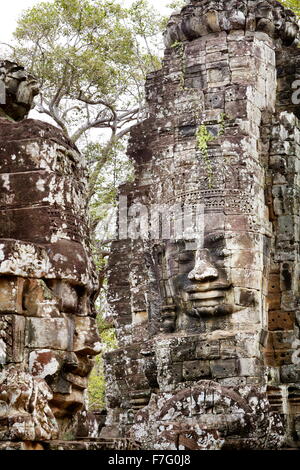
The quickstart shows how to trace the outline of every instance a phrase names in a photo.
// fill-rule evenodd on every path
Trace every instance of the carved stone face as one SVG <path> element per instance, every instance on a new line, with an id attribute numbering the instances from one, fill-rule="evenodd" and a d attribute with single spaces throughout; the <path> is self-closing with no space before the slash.
<path id="1" fill-rule="evenodd" d="M 85 290 L 62 281 L 47 282 L 49 287 L 42 286 L 45 293 L 43 302 L 41 295 L 37 305 L 35 301 L 36 295 L 44 281 L 31 282 L 32 288 L 30 292 L 30 286 L 25 297 L 25 304 L 33 311 L 44 302 L 45 307 L 49 306 L 49 299 L 52 299 L 52 318 L 35 318 L 29 320 L 31 329 L 33 333 L 33 339 L 29 345 L 40 349 L 30 349 L 29 358 L 29 368 L 34 377 L 44 378 L 49 385 L 54 395 L 51 404 L 55 416 L 59 418 L 69 415 L 80 409 L 84 401 L 84 391 L 87 387 L 88 376 L 93 366 L 92 357 L 100 352 L 100 345 L 96 325 L 96 321 L 90 309 L 90 296 Z"/>
<path id="2" fill-rule="evenodd" d="M 100 352 L 100 346 L 95 319 L 90 307 L 91 296 L 85 289 L 78 286 L 73 286 L 63 281 L 46 281 L 39 279 L 12 278 L 2 277 L 0 281 L 1 294 L 0 299 L 1 327 L 0 362 L 5 371 L 8 366 L 23 364 L 21 368 L 29 374 L 30 379 L 39 383 L 44 380 L 49 387 L 49 404 L 53 414 L 58 419 L 71 417 L 84 404 L 84 392 L 87 387 L 87 379 L 93 365 L 92 357 Z M 13 403 L 6 403 L 12 413 L 14 408 Z M 18 315 L 5 313 L 10 310 L 18 311 Z M 31 389 L 27 394 L 31 395 Z"/>
<path id="3" fill-rule="evenodd" d="M 211 222 L 205 224 L 204 238 L 200 242 L 184 240 L 166 242 L 164 251 L 160 264 L 162 265 L 161 288 L 163 299 L 163 317 L 170 322 L 170 310 L 176 312 L 178 326 L 182 323 L 180 319 L 183 315 L 199 319 L 223 317 L 247 308 L 258 306 L 260 297 L 257 291 L 262 289 L 264 268 L 267 264 L 264 258 L 264 247 L 265 238 L 262 234 L 238 230 L 232 231 L 235 226 L 234 216 L 228 216 L 226 223 L 229 230 L 225 230 L 223 224 L 215 225 L 213 230 Z M 206 214 L 206 220 L 209 221 L 210 215 Z"/>
<path id="4" fill-rule="evenodd" d="M 0 79 L 4 83 L 6 92 L 5 100 L 5 104 L 1 104 L 0 107 L 6 115 L 17 121 L 24 119 L 31 109 L 33 98 L 37 95 L 39 91 L 36 79 L 25 71 L 24 68 L 15 63 L 8 61 L 0 61 Z"/>
<path id="5" fill-rule="evenodd" d="M 196 317 L 216 315 L 220 315 L 232 312 L 232 302 L 229 298 L 232 291 L 232 286 L 225 268 L 224 259 L 227 254 L 225 247 L 225 243 L 224 234 L 220 233 L 207 234 L 205 238 L 203 247 L 197 247 L 197 242 L 186 242 L 168 243 L 166 249 L 166 260 L 172 288 L 174 294 L 176 293 L 181 310 L 185 311 L 188 315 Z"/>
<path id="6" fill-rule="evenodd" d="M 16 423 L 22 414 L 13 401 L 13 393 L 8 394 L 7 369 L 13 367 L 17 383 L 15 387 L 20 389 L 30 429 L 18 430 L 17 439 L 28 440 L 37 439 L 42 435 L 44 439 L 54 438 L 51 430 L 42 432 L 39 424 L 37 429 L 32 424 L 36 418 L 34 405 L 35 393 L 41 393 L 39 410 L 43 409 L 42 402 L 47 401 L 60 435 L 73 426 L 76 411 L 83 406 L 88 377 L 92 367 L 92 357 L 100 352 L 100 344 L 96 326 L 94 302 L 98 287 L 97 278 L 89 251 L 89 238 L 85 198 L 86 179 L 84 170 L 79 161 L 80 156 L 76 148 L 56 129 L 47 124 L 32 120 L 25 120 L 20 123 L 13 123 L 6 119 L 0 119 L 0 173 L 0 198 L 2 202 L 0 238 L 0 412 L 8 421 L 3 430 L 0 422 L 0 439 L 12 439 L 10 421 Z M 38 422 L 43 421 L 42 410 Z M 28 382 L 28 387 L 22 384 Z"/>

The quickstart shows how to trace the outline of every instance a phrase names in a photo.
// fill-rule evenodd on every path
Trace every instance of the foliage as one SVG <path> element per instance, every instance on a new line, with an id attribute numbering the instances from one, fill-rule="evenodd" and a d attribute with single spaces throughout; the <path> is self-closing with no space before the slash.
<path id="1" fill-rule="evenodd" d="M 299 0 L 280 0 L 280 4 L 281 3 L 286 7 L 290 9 L 295 12 L 295 13 L 300 19 L 300 7 Z"/>
<path id="2" fill-rule="evenodd" d="M 143 82 L 148 71 L 159 67 L 160 63 L 158 56 L 153 52 L 160 26 L 160 17 L 156 17 L 145 0 L 136 0 L 129 9 L 123 8 L 117 0 L 55 0 L 42 3 L 25 11 L 19 20 L 15 35 L 17 41 L 13 59 L 25 65 L 28 70 L 40 80 L 42 91 L 38 110 L 49 115 L 56 123 L 76 143 L 90 128 L 109 129 L 114 138 L 124 135 L 132 118 L 138 119 L 143 96 Z"/>
<path id="3" fill-rule="evenodd" d="M 213 135 L 208 131 L 207 127 L 203 124 L 201 124 L 197 130 L 196 134 L 197 144 L 198 149 L 203 153 L 207 154 L 208 148 L 208 143 L 214 139 Z"/>
<path id="4" fill-rule="evenodd" d="M 114 206 L 117 185 L 130 177 L 131 167 L 125 155 L 126 137 L 133 122 L 137 122 L 142 118 L 144 102 L 144 85 L 146 74 L 160 66 L 158 34 L 161 30 L 161 17 L 155 13 L 146 0 L 135 0 L 130 7 L 124 8 L 119 0 L 55 0 L 43 2 L 25 11 L 19 20 L 15 35 L 16 42 L 13 59 L 26 67 L 40 81 L 41 91 L 36 108 L 38 112 L 48 115 L 78 146 L 88 162 L 90 171 L 90 192 L 91 212 L 93 228 L 107 216 L 108 207 Z"/>
<path id="5" fill-rule="evenodd" d="M 200 124 L 196 132 L 196 142 L 198 150 L 201 152 L 204 162 L 206 169 L 209 182 L 209 187 L 212 188 L 213 176 L 213 172 L 208 154 L 208 143 L 214 141 L 216 137 L 208 130 L 205 124 Z M 226 116 L 224 113 L 220 113 L 220 116 L 218 122 L 219 127 L 217 137 L 219 137 L 223 135 L 225 131 L 225 122 Z"/>
<path id="6" fill-rule="evenodd" d="M 99 312 L 97 318 L 98 329 L 103 346 L 103 352 L 95 358 L 95 365 L 90 375 L 88 387 L 88 401 L 90 410 L 97 410 L 105 408 L 105 381 L 103 357 L 103 353 L 116 348 L 117 346 L 115 331 L 111 323 L 104 319 L 103 313 L 106 303 L 104 295 L 99 299 L 100 303 L 98 307 Z"/>
<path id="7" fill-rule="evenodd" d="M 196 132 L 196 137 L 197 147 L 200 151 L 204 160 L 204 162 L 206 169 L 209 182 L 209 187 L 213 186 L 212 185 L 212 169 L 208 154 L 208 143 L 215 139 L 213 135 L 212 135 L 204 124 L 201 124 L 198 128 Z"/>
<path id="8" fill-rule="evenodd" d="M 173 0 L 169 3 L 168 3 L 167 7 L 174 10 L 179 10 L 186 5 L 186 1 L 184 0 Z"/>
<path id="9" fill-rule="evenodd" d="M 182 7 L 186 4 L 185 0 L 173 0 L 166 5 L 166 7 L 170 9 L 170 14 L 173 13 L 171 12 L 177 10 L 175 11 L 181 10 Z M 167 15 L 163 17 L 162 16 L 160 26 L 161 24 L 161 30 L 164 31 L 169 21 L 170 15 L 169 15 Z"/>
<path id="10" fill-rule="evenodd" d="M 148 72 L 160 67 L 159 53 L 161 40 L 158 35 L 161 31 L 161 18 L 145 0 L 134 0 L 129 8 L 123 7 L 121 0 L 48 0 L 24 11 L 19 20 L 15 35 L 16 40 L 13 59 L 25 66 L 40 81 L 41 93 L 35 110 L 49 116 L 79 147 L 87 161 L 90 172 L 90 203 L 93 229 L 106 218 L 114 203 L 118 185 L 130 177 L 132 169 L 125 155 L 126 137 L 133 122 L 138 122 L 143 116 L 145 76 Z M 99 249 L 94 251 L 97 258 Z"/>
<path id="11" fill-rule="evenodd" d="M 90 410 L 100 410 L 105 408 L 105 380 L 102 355 L 98 355 L 95 360 L 95 365 L 91 373 L 89 378 L 88 389 L 88 406 Z"/>
<path id="12" fill-rule="evenodd" d="M 126 155 L 126 140 L 125 138 L 118 140 L 109 146 L 93 142 L 87 143 L 84 153 L 90 169 L 90 183 L 89 187 L 90 197 L 90 208 L 93 224 L 95 230 L 99 222 L 107 217 L 109 211 L 115 206 L 116 202 L 117 188 L 122 182 L 129 181 L 132 177 L 133 169 L 132 164 L 128 159 Z M 95 239 L 97 239 L 97 235 L 95 232 Z"/>
<path id="13" fill-rule="evenodd" d="M 117 190 L 120 183 L 131 178 L 132 168 L 125 154 L 127 134 L 133 122 L 138 122 L 143 116 L 145 78 L 147 73 L 160 67 L 161 27 L 161 18 L 145 0 L 134 0 L 129 8 L 125 8 L 120 0 L 48 0 L 24 11 L 19 21 L 15 34 L 14 60 L 24 65 L 40 81 L 41 93 L 36 108 L 38 112 L 48 115 L 80 149 L 87 161 L 90 174 L 89 198 L 92 223 L 94 234 L 93 247 L 100 282 L 103 287 L 98 304 L 98 321 L 100 334 L 105 350 L 115 347 L 114 327 L 103 319 L 106 308 L 105 299 L 105 274 L 107 249 L 105 240 L 110 238 L 110 218 L 114 208 Z M 105 386 L 102 355 L 100 355 L 91 374 L 89 384 L 89 402 L 92 409 L 103 407 Z"/>
<path id="14" fill-rule="evenodd" d="M 185 46 L 183 42 L 179 41 L 175 41 L 171 46 L 171 48 L 175 50 L 180 60 L 180 87 L 183 92 L 185 88 Z"/>

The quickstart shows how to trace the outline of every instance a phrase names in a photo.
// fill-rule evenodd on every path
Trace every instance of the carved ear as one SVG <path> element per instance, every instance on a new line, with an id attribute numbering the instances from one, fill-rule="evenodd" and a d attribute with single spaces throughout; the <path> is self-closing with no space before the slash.
<path id="1" fill-rule="evenodd" d="M 284 30 L 282 35 L 283 43 L 286 46 L 291 46 L 294 42 L 299 32 L 299 28 L 297 24 L 295 23 L 290 22 L 286 22 L 284 26 Z"/>

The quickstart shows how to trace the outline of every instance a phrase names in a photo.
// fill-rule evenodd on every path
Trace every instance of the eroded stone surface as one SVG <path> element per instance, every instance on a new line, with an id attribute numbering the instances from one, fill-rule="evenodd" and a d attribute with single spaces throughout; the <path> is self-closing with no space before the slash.
<path id="1" fill-rule="evenodd" d="M 27 115 L 31 108 L 33 99 L 38 93 L 38 88 L 36 79 L 25 71 L 23 67 L 18 64 L 5 60 L 0 60 L 0 80 L 5 86 L 5 96 L 2 97 L 2 88 L 1 91 L 0 116 L 4 116 L 16 121 L 22 120 Z"/>
<path id="2" fill-rule="evenodd" d="M 299 445 L 299 290 L 299 105 L 292 101 L 293 84 L 298 77 L 300 68 L 299 31 L 295 16 L 276 1 L 193 1 L 171 17 L 165 36 L 166 48 L 162 70 L 149 75 L 146 86 L 148 115 L 146 119 L 132 130 L 129 151 L 136 170 L 135 181 L 120 187 L 120 195 L 127 196 L 129 235 L 114 243 L 110 259 L 109 284 L 110 307 L 118 335 L 119 349 L 106 355 L 108 418 L 100 436 L 107 437 L 128 436 L 142 442 L 143 448 L 172 449 L 279 448 Z M 144 239 L 132 236 L 140 229 L 134 227 L 138 204 L 150 210 L 151 205 L 204 206 L 203 237 L 176 237 L 175 227 L 172 234 Z M 151 220 L 150 228 L 155 231 L 156 217 Z"/>
<path id="3" fill-rule="evenodd" d="M 35 81 L 15 64 L 0 62 L 0 71 L 4 76 L 7 99 L 6 104 L 1 106 L 0 129 L 0 410 L 0 439 L 3 449 L 8 441 L 26 441 L 22 448 L 31 448 L 27 441 L 32 443 L 32 448 L 39 448 L 32 441 L 47 441 L 65 438 L 66 432 L 70 436 L 76 427 L 76 414 L 83 406 L 88 376 L 93 365 L 92 357 L 100 352 L 101 347 L 96 327 L 94 302 L 98 288 L 97 276 L 92 260 L 89 238 L 89 224 L 87 216 L 87 175 L 84 162 L 76 147 L 56 128 L 46 123 L 24 118 L 31 108 L 32 98 L 36 94 Z"/>

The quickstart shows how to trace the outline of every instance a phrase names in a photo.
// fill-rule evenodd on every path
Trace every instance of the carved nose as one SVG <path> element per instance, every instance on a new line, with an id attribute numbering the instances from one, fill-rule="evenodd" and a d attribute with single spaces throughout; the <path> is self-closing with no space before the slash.
<path id="1" fill-rule="evenodd" d="M 201 281 L 206 281 L 213 280 L 218 278 L 218 272 L 217 270 L 209 261 L 205 260 L 198 260 L 195 266 L 192 271 L 188 274 L 188 279 L 192 280 Z"/>

